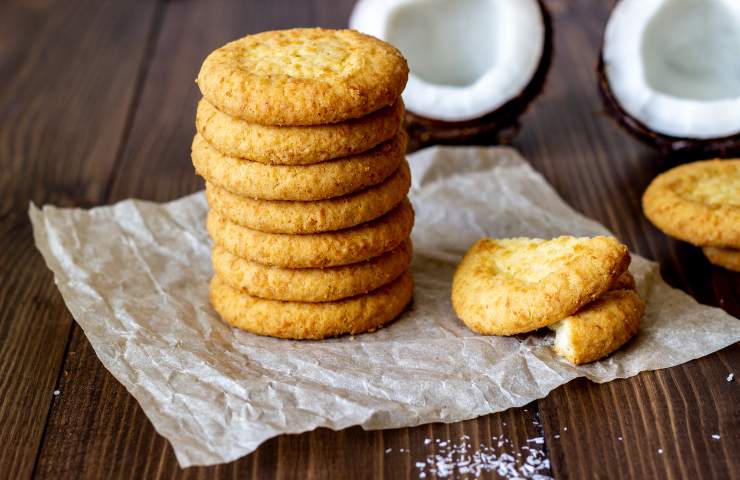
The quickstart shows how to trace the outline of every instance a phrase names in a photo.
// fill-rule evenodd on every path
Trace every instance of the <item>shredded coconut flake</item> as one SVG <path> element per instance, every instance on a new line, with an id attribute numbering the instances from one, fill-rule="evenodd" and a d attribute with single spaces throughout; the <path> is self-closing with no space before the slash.
<path id="1" fill-rule="evenodd" d="M 718 440 L 722 437 L 718 434 L 712 434 L 711 437 L 716 440 Z"/>
<path id="2" fill-rule="evenodd" d="M 663 454 L 663 450 L 664 449 L 660 448 L 657 450 L 658 454 L 662 455 Z"/>
<path id="3" fill-rule="evenodd" d="M 727 379 L 726 377 L 727 382 L 732 382 L 734 378 L 734 373 L 730 373 L 727 377 Z"/>
<path id="4" fill-rule="evenodd" d="M 550 463 L 544 451 L 527 445 L 521 447 L 518 452 L 512 445 L 511 440 L 502 436 L 492 438 L 496 446 L 480 443 L 479 447 L 471 450 L 468 435 L 463 435 L 457 442 L 449 439 L 424 440 L 424 445 L 430 445 L 426 458 L 422 461 L 415 461 L 415 466 L 418 470 L 418 478 L 423 479 L 433 475 L 439 478 L 455 477 L 472 478 L 478 478 L 483 474 L 492 472 L 503 478 L 512 479 L 529 479 L 546 480 L 551 479 L 550 472 Z M 544 437 L 536 437 L 527 441 L 536 445 L 544 444 Z"/>
<path id="5" fill-rule="evenodd" d="M 60 390 L 54 390 L 53 393 L 54 396 L 58 396 L 60 394 Z"/>

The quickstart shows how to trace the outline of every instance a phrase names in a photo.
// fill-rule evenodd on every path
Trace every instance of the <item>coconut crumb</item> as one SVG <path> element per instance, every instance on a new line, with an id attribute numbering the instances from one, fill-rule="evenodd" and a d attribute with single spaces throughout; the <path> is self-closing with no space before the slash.
<path id="1" fill-rule="evenodd" d="M 60 390 L 54 390 L 53 393 L 54 396 L 56 396 L 60 395 L 61 391 L 60 393 Z"/>
<path id="2" fill-rule="evenodd" d="M 469 436 L 464 435 L 457 441 L 446 439 L 424 439 L 424 445 L 430 446 L 425 459 L 413 462 L 418 471 L 418 478 L 423 479 L 433 475 L 439 478 L 454 477 L 477 478 L 486 473 L 494 473 L 503 478 L 531 479 L 544 480 L 550 479 L 550 463 L 544 451 L 534 447 L 525 445 L 518 449 L 514 448 L 510 439 L 499 436 L 490 438 L 493 446 L 481 443 L 478 448 L 472 449 Z M 531 444 L 538 445 L 544 443 L 544 437 L 536 437 L 526 441 Z"/>
<path id="3" fill-rule="evenodd" d="M 734 373 L 731 373 L 727 376 L 726 381 L 728 382 L 732 382 L 734 379 Z"/>
<path id="4" fill-rule="evenodd" d="M 663 450 L 662 448 L 659 448 L 657 451 L 658 454 L 662 455 L 664 451 Z"/>
<path id="5" fill-rule="evenodd" d="M 720 434 L 712 434 L 711 437 L 716 440 L 719 440 L 721 438 Z"/>

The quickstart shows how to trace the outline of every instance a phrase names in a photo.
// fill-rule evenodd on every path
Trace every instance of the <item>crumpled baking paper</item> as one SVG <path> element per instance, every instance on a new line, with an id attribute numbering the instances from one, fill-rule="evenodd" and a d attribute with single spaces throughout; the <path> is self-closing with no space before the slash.
<path id="1" fill-rule="evenodd" d="M 205 228 L 207 205 L 202 192 L 163 204 L 132 200 L 90 210 L 29 207 L 35 239 L 72 314 L 83 330 L 103 364 L 137 400 L 158 432 L 171 442 L 181 467 L 229 462 L 255 450 L 264 441 L 279 434 L 304 432 L 320 427 L 339 429 L 359 424 L 366 429 L 395 428 L 433 422 L 455 422 L 522 405 L 547 395 L 551 390 L 581 375 L 599 383 L 631 376 L 641 371 L 670 367 L 708 354 L 740 340 L 740 322 L 721 310 L 700 305 L 689 296 L 668 286 L 659 276 L 657 264 L 635 256 L 631 269 L 648 307 L 640 332 L 627 346 L 605 360 L 581 367 L 572 366 L 551 352 L 552 334 L 537 333 L 510 338 L 479 336 L 466 329 L 453 312 L 449 301 L 452 272 L 466 249 L 480 237 L 583 235 L 609 234 L 603 226 L 574 212 L 514 149 L 502 147 L 432 148 L 410 155 L 413 184 L 410 194 L 416 213 L 412 270 L 416 284 L 413 305 L 399 320 L 376 333 L 319 341 L 288 341 L 256 336 L 225 325 L 209 305 L 210 243 Z"/>

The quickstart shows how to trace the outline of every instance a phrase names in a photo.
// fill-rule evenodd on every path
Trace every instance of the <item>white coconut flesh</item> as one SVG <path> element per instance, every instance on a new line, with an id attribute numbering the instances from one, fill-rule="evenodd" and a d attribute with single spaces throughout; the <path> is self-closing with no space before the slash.
<path id="1" fill-rule="evenodd" d="M 523 92 L 537 71 L 544 50 L 545 28 L 541 10 L 536 0 L 359 0 L 350 19 L 350 27 L 385 40 L 398 48 L 407 59 L 410 70 L 409 80 L 403 96 L 407 110 L 424 117 L 445 121 L 464 121 L 476 119 L 494 111 Z"/>
<path id="2" fill-rule="evenodd" d="M 648 127 L 651 131 L 680 138 L 701 139 L 717 138 L 740 133 L 740 0 L 621 0 L 615 8 L 608 22 L 604 38 L 603 59 L 606 78 L 615 98 L 625 112 Z"/>

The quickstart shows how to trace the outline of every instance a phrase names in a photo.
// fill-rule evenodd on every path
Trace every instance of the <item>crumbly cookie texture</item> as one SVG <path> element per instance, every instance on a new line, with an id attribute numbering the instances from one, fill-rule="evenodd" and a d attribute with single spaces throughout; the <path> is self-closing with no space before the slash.
<path id="1" fill-rule="evenodd" d="M 380 218 L 352 228 L 338 231 L 304 235 L 265 233 L 240 226 L 229 221 L 214 210 L 209 211 L 207 223 L 208 231 L 214 242 L 236 256 L 255 262 L 288 268 L 318 268 L 344 265 L 360 262 L 377 256 L 396 248 L 410 235 L 414 219 L 414 212 L 409 201 L 405 199 L 402 203 Z"/>
<path id="2" fill-rule="evenodd" d="M 401 131 L 398 135 L 366 152 L 356 155 L 310 165 L 298 166 L 264 164 L 225 155 L 219 152 L 198 134 L 194 137 L 191 155 L 196 172 L 206 180 L 237 195 L 266 200 L 286 200 L 307 201 L 320 200 L 346 195 L 382 182 L 398 169 L 404 159 L 406 144 L 406 135 Z"/>
<path id="3" fill-rule="evenodd" d="M 345 334 L 356 334 L 373 331 L 390 322 L 401 314 L 411 300 L 413 289 L 413 283 L 409 273 L 404 273 L 394 281 L 370 293 L 333 302 L 312 303 L 300 302 L 291 302 L 263 299 L 249 295 L 229 285 L 217 275 L 212 279 L 210 287 L 210 299 L 214 308 L 226 322 L 234 326 L 256 334 L 291 339 L 320 339 Z"/>
<path id="4" fill-rule="evenodd" d="M 523 238 L 503 239 L 483 238 L 471 247 L 459 265 L 454 275 L 452 287 L 452 304 L 457 314 L 465 324 L 475 332 L 491 335 L 510 335 L 532 331 L 556 322 L 573 313 L 611 288 L 628 267 L 630 260 L 628 249 L 613 237 L 580 238 L 564 236 L 549 240 Z"/>
<path id="5" fill-rule="evenodd" d="M 740 249 L 717 247 L 703 247 L 703 252 L 710 262 L 713 264 L 735 272 L 740 272 Z"/>
<path id="6" fill-rule="evenodd" d="M 359 118 L 332 124 L 308 126 L 286 127 L 263 125 L 248 122 L 221 112 L 204 99 L 199 102 L 196 117 L 196 129 L 215 148 L 224 154 L 263 163 L 291 165 L 305 165 L 357 154 L 368 150 L 396 135 L 402 124 L 404 111 L 403 102 L 399 99 L 391 105 Z"/>
<path id="7" fill-rule="evenodd" d="M 234 223 L 262 232 L 304 234 L 338 230 L 355 226 L 382 216 L 396 206 L 406 197 L 411 181 L 408 164 L 405 160 L 400 168 L 384 182 L 352 194 L 313 202 L 260 200 L 235 195 L 209 182 L 206 183 L 206 192 L 209 206 Z"/>
<path id="8" fill-rule="evenodd" d="M 398 50 L 379 39 L 351 30 L 329 30 L 317 28 L 298 28 L 260 33 L 233 41 L 214 51 L 204 61 L 196 81 L 204 97 L 221 111 L 254 123 L 269 125 L 311 125 L 333 123 L 361 117 L 393 103 L 404 89 L 408 75 L 408 65 Z"/>
<path id="9" fill-rule="evenodd" d="M 645 191 L 642 201 L 644 213 L 652 223 L 666 234 L 698 246 L 712 245 L 721 247 L 740 248 L 740 159 L 732 160 L 714 160 L 694 162 L 671 169 L 655 178 Z"/>
<path id="10" fill-rule="evenodd" d="M 575 313 L 550 326 L 555 332 L 554 351 L 574 364 L 582 364 L 599 360 L 620 348 L 638 332 L 641 319 L 645 310 L 645 303 L 634 290 L 622 289 L 607 292 Z"/>
<path id="11" fill-rule="evenodd" d="M 292 269 L 270 266 L 246 260 L 235 256 L 219 246 L 215 246 L 212 253 L 212 260 L 215 272 L 223 281 L 244 292 L 257 297 L 276 300 L 308 302 L 320 302 L 333 301 L 370 292 L 394 280 L 407 270 L 411 260 L 412 248 L 410 240 L 406 240 L 389 252 L 362 262 L 339 267 Z"/>

